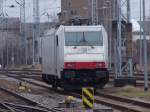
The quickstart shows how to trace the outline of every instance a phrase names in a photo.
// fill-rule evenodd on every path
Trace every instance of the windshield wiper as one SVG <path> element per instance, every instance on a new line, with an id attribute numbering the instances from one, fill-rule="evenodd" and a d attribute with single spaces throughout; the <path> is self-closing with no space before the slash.
<path id="1" fill-rule="evenodd" d="M 80 44 L 83 45 L 81 44 L 91 46 L 91 48 L 94 48 L 94 46 L 89 43 L 85 38 L 84 31 L 83 33 L 83 37 L 74 47 L 74 48 L 78 48 L 76 47 L 79 46 Z"/>

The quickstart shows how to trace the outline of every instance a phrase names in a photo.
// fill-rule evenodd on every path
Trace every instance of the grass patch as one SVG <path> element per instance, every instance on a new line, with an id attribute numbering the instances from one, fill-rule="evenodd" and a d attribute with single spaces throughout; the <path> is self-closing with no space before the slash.
<path id="1" fill-rule="evenodd" d="M 145 93 L 142 89 L 130 86 L 126 86 L 124 87 L 120 89 L 119 88 L 119 92 L 118 90 L 115 94 L 122 96 L 136 98 L 146 98 L 150 99 L 150 91 L 146 92 Z"/>
<path id="2" fill-rule="evenodd" d="M 134 93 L 122 92 L 118 92 L 117 94 L 121 96 L 129 97 L 136 98 L 149 98 L 150 100 L 150 91 L 149 93 L 145 92 L 147 93 L 143 92 Z"/>

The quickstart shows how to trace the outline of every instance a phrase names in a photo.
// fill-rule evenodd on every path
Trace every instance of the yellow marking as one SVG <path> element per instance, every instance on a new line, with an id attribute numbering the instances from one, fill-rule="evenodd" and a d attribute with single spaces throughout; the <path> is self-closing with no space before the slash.
<path id="1" fill-rule="evenodd" d="M 83 100 L 83 102 L 87 104 L 90 108 L 93 108 L 93 104 L 90 102 L 84 97 Z"/>
<path id="2" fill-rule="evenodd" d="M 93 99 L 94 101 L 94 98 L 93 94 L 88 91 L 88 89 L 84 88 L 83 90 L 83 94 L 84 93 L 90 97 L 92 101 Z"/>

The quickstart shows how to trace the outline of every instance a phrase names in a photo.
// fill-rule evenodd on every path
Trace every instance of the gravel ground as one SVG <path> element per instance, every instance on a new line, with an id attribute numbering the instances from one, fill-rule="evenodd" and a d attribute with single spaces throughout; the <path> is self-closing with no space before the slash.
<path id="1" fill-rule="evenodd" d="M 15 97 L 8 94 L 4 92 L 0 91 L 0 101 L 3 102 L 12 102 L 16 104 L 22 104 L 23 105 L 27 103 L 23 101 L 18 98 Z"/>
<path id="2" fill-rule="evenodd" d="M 144 92 L 143 88 L 139 87 L 128 86 L 122 87 L 115 87 L 111 84 L 107 84 L 103 90 L 98 90 L 100 93 L 101 91 L 106 93 L 109 94 L 117 95 L 118 96 L 130 98 L 138 100 L 145 101 L 150 103 L 150 91 Z"/>
<path id="3" fill-rule="evenodd" d="M 0 75 L 0 85 L 2 85 L 4 87 L 11 89 L 11 90 L 19 93 L 24 96 L 29 98 L 37 102 L 46 107 L 51 108 L 58 106 L 58 102 L 60 102 L 64 101 L 67 96 L 61 95 L 54 92 L 50 90 L 36 86 L 35 86 L 31 84 L 27 84 L 28 86 L 31 90 L 30 92 L 26 91 L 20 91 L 19 88 L 19 81 L 13 78 L 10 78 L 6 76 L 2 75 Z M 16 103 L 20 102 L 19 100 L 12 96 L 10 96 L 8 97 L 5 93 L 1 93 L 0 91 L 0 100 L 4 101 L 13 102 L 13 103 L 18 102 Z M 107 87 L 103 90 L 108 92 L 109 89 L 109 91 L 110 92 L 112 90 L 113 93 L 114 89 L 111 89 L 110 91 L 111 86 L 107 85 Z M 42 82 L 38 81 L 38 83 L 39 83 L 43 84 L 48 85 Z M 100 105 L 97 107 L 106 107 L 101 105 Z M 121 112 L 116 110 L 115 110 L 112 112 Z M 29 80 L 33 81 L 32 79 Z M 36 81 L 35 79 L 34 81 Z"/>
<path id="4" fill-rule="evenodd" d="M 65 98 L 65 96 L 59 95 L 56 93 L 44 88 L 37 86 L 35 86 L 31 84 L 27 84 L 27 86 L 31 89 L 30 93 L 29 91 L 25 91 L 19 90 L 19 81 L 13 78 L 11 78 L 4 76 L 1 75 L 0 78 L 0 85 L 5 88 L 9 89 L 15 92 L 19 93 L 24 96 L 37 102 L 44 106 L 49 107 L 47 108 L 55 107 L 58 103 L 59 102 L 64 100 Z M 0 99 L 1 101 L 14 102 L 12 103 L 19 102 L 17 103 L 21 102 L 21 104 L 23 104 L 22 102 L 14 97 L 9 95 L 9 94 L 7 95 L 6 93 L 0 92 Z"/>
<path id="5" fill-rule="evenodd" d="M 35 101 L 36 102 L 41 103 L 39 104 L 43 104 L 41 105 L 48 108 L 53 108 L 57 106 L 58 106 L 58 100 L 54 99 L 50 98 L 52 97 L 40 95 L 28 94 L 22 94 L 22 95 Z"/>

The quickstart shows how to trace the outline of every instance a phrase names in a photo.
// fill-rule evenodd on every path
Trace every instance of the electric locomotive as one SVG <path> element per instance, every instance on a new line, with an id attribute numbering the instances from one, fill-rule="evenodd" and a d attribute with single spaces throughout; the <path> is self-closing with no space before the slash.
<path id="1" fill-rule="evenodd" d="M 99 26 L 61 26 L 57 29 L 52 29 L 48 31 L 47 31 L 42 40 L 42 63 L 43 67 L 42 74 L 43 79 L 54 87 L 61 87 L 65 89 L 78 89 L 84 86 L 92 86 L 95 88 L 102 88 L 109 81 L 108 64 L 108 37 L 106 31 L 102 25 L 97 25 Z"/>

